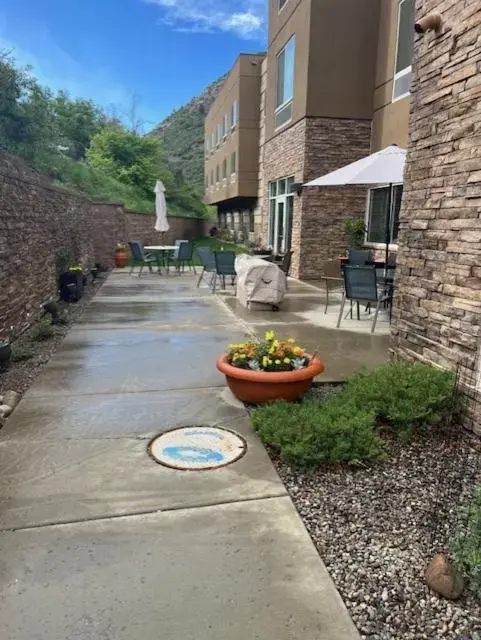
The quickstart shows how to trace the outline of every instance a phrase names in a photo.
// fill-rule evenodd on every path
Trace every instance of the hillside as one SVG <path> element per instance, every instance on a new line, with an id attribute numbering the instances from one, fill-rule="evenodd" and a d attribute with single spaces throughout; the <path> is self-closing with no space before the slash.
<path id="1" fill-rule="evenodd" d="M 170 166 L 178 182 L 186 181 L 192 183 L 202 194 L 204 186 L 204 118 L 217 96 L 221 86 L 227 75 L 226 74 L 206 87 L 202 94 L 194 98 L 188 103 L 174 112 L 152 130 L 149 134 L 161 139 Z"/>

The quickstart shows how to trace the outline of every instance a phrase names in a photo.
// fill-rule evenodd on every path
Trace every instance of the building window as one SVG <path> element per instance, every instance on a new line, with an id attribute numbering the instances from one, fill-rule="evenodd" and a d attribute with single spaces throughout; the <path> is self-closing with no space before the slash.
<path id="1" fill-rule="evenodd" d="M 207 138 L 206 141 L 205 149 L 205 153 L 206 157 L 209 155 L 210 151 L 210 145 L 209 138 Z"/>
<path id="2" fill-rule="evenodd" d="M 227 159 L 225 158 L 222 163 L 222 177 L 224 180 L 227 176 Z"/>
<path id="3" fill-rule="evenodd" d="M 211 170 L 210 179 L 210 183 L 212 187 L 214 184 L 214 172 L 215 171 Z"/>
<path id="4" fill-rule="evenodd" d="M 216 147 L 219 147 L 222 137 L 222 124 L 218 124 L 216 128 Z"/>
<path id="5" fill-rule="evenodd" d="M 386 226 L 388 211 L 388 199 L 390 187 L 382 187 L 380 188 L 374 188 L 369 191 L 369 202 L 367 216 L 367 242 L 375 244 L 384 244 L 386 241 Z M 389 244 L 397 244 L 399 225 L 399 218 L 403 189 L 403 185 L 394 185 L 392 188 L 391 210 L 389 228 Z"/>
<path id="6" fill-rule="evenodd" d="M 211 151 L 213 154 L 215 147 L 215 133 L 214 131 L 211 135 L 211 143 L 210 148 L 211 146 Z"/>
<path id="7" fill-rule="evenodd" d="M 216 183 L 218 183 L 220 179 L 220 168 L 218 164 L 216 167 Z"/>
<path id="8" fill-rule="evenodd" d="M 292 104 L 294 92 L 295 47 L 295 37 L 292 37 L 280 52 L 277 57 L 277 90 L 275 116 L 275 125 L 276 129 L 285 125 L 291 120 L 292 114 Z"/>
<path id="9" fill-rule="evenodd" d="M 229 117 L 227 113 L 223 115 L 223 138 L 226 138 L 228 133 L 228 127 Z"/>
<path id="10" fill-rule="evenodd" d="M 231 128 L 235 128 L 237 124 L 238 120 L 238 105 L 237 101 L 232 102 L 231 111 Z"/>
<path id="11" fill-rule="evenodd" d="M 236 152 L 233 152 L 231 155 L 231 174 L 235 174 L 237 170 L 236 161 Z"/>
<path id="12" fill-rule="evenodd" d="M 268 244 L 275 254 L 281 254 L 289 251 L 291 247 L 294 198 L 292 191 L 292 186 L 294 183 L 294 177 L 289 177 L 278 180 L 269 184 L 269 213 Z"/>
<path id="13" fill-rule="evenodd" d="M 283 9 L 287 2 L 287 0 L 277 0 L 278 8 L 278 12 L 279 12 Z"/>
<path id="14" fill-rule="evenodd" d="M 397 43 L 395 68 L 393 86 L 393 101 L 409 95 L 412 75 L 412 60 L 414 40 L 415 4 L 415 0 L 400 0 L 398 10 L 398 20 Z"/>

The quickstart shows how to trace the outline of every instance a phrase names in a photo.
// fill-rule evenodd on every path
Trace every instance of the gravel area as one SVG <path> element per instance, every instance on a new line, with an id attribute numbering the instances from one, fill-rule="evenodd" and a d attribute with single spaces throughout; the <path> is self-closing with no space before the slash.
<path id="1" fill-rule="evenodd" d="M 439 638 L 481 640 L 481 604 L 466 592 L 458 602 L 450 602 L 439 597 L 425 585 L 424 576 L 426 565 L 437 552 L 449 550 L 450 541 L 459 523 L 459 506 L 466 501 L 474 482 L 479 479 L 480 463 L 479 443 L 472 441 L 467 433 L 457 430 L 440 436 L 439 432 L 419 436 L 408 442 L 393 438 L 386 441 L 386 460 L 374 466 L 333 466 L 308 474 L 297 473 L 279 459 L 275 452 L 269 452 L 317 548 L 346 604 L 362 638 L 385 640 L 398 639 L 406 640 Z M 334 388 L 327 388 L 325 392 L 334 393 Z M 324 393 L 315 389 L 313 394 Z"/>
<path id="2" fill-rule="evenodd" d="M 58 303 L 60 312 L 68 317 L 68 325 L 56 325 L 54 329 L 54 336 L 45 340 L 32 340 L 32 334 L 36 325 L 34 324 L 12 344 L 13 349 L 18 345 L 24 346 L 32 350 L 34 356 L 29 359 L 19 362 L 11 361 L 7 370 L 0 372 L 0 395 L 9 390 L 13 390 L 23 395 L 35 380 L 58 347 L 69 330 L 70 326 L 78 320 L 96 292 L 106 279 L 107 273 L 100 273 L 94 284 L 89 280 L 81 300 L 75 303 Z"/>

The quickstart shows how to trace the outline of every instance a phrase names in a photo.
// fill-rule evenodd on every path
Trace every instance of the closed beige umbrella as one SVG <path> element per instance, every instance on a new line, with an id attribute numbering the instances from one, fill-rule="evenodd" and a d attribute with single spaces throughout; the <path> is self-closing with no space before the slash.
<path id="1" fill-rule="evenodd" d="M 168 231 L 170 227 L 167 218 L 167 210 L 165 196 L 165 188 L 162 181 L 158 180 L 156 184 L 154 191 L 156 195 L 156 217 L 155 230 L 161 233 Z"/>

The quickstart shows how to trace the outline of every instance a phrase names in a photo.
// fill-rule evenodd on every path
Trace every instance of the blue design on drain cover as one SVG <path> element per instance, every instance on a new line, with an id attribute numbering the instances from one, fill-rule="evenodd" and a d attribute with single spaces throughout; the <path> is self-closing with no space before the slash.
<path id="1" fill-rule="evenodd" d="M 163 454 L 172 459 L 188 463 L 218 463 L 223 461 L 224 457 L 222 453 L 208 449 L 195 447 L 183 446 L 172 446 L 163 448 Z"/>

